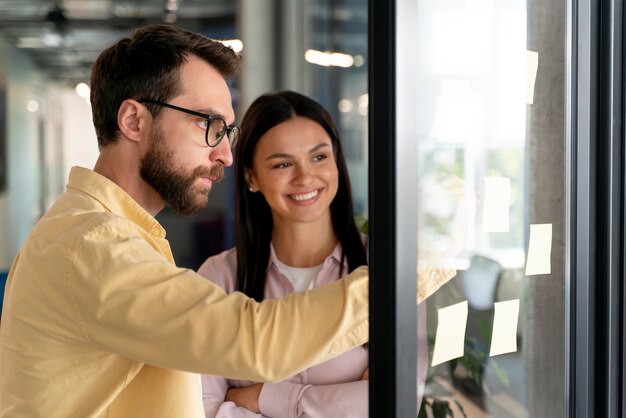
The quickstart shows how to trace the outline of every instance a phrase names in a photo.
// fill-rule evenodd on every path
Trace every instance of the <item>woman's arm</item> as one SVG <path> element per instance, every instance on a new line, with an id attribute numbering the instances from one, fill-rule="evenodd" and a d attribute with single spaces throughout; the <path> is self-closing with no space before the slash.
<path id="1" fill-rule="evenodd" d="M 205 418 L 261 418 L 263 415 L 253 412 L 248 409 L 239 406 L 234 402 L 225 400 L 228 389 L 228 380 L 217 376 L 202 375 L 202 392 L 205 415 Z"/>
<path id="2" fill-rule="evenodd" d="M 347 383 L 328 385 L 307 385 L 289 382 L 282 382 L 275 384 L 264 384 L 259 399 L 259 407 L 263 415 L 272 418 L 316 418 L 329 417 L 368 418 L 368 380 L 361 380 Z"/>

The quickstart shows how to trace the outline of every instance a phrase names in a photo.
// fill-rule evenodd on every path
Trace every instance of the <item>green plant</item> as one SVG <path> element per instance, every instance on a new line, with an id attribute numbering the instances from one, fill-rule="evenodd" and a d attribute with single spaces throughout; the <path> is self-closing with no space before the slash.
<path id="1" fill-rule="evenodd" d="M 417 418 L 427 418 L 427 410 L 430 410 L 435 418 L 446 418 L 448 417 L 455 418 L 454 412 L 450 406 L 450 401 L 446 400 L 439 399 L 431 396 L 424 396 L 422 400 L 422 404 Z M 458 400 L 453 400 L 461 412 L 464 418 L 467 418 L 467 414 L 466 414 L 462 405 Z"/>
<path id="2" fill-rule="evenodd" d="M 482 338 L 477 338 L 470 336 L 465 336 L 464 347 L 464 356 L 456 359 L 451 360 L 447 363 L 450 376 L 454 379 L 455 373 L 461 367 L 469 380 L 476 391 L 484 391 L 489 394 L 488 388 L 482 385 L 482 378 L 487 364 L 491 365 L 498 378 L 504 385 L 508 387 L 509 381 L 507 374 L 497 362 L 488 355 L 488 347 L 486 342 L 491 334 L 491 327 L 483 321 L 478 321 L 478 328 Z M 456 418 L 453 410 L 451 407 L 450 400 L 438 398 L 433 395 L 425 395 L 422 402 L 418 418 L 426 418 L 428 409 L 434 418 Z M 452 401 L 456 404 L 463 417 L 468 418 L 460 401 L 453 399 Z M 434 377 L 431 373 L 426 380 L 427 383 L 432 381 Z M 434 346 L 434 341 L 430 340 L 430 346 Z"/>
<path id="3" fill-rule="evenodd" d="M 359 214 L 355 214 L 355 222 L 360 231 L 364 234 L 367 235 L 369 234 L 369 225 L 368 218 L 367 218 L 363 215 Z"/>

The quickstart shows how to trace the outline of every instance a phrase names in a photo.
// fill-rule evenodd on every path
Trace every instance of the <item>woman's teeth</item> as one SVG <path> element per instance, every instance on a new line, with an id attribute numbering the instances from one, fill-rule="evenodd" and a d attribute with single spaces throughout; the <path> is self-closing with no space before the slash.
<path id="1" fill-rule="evenodd" d="M 301 201 L 308 200 L 314 197 L 318 194 L 318 191 L 316 190 L 305 194 L 296 195 L 292 195 L 292 198 L 297 201 Z"/>

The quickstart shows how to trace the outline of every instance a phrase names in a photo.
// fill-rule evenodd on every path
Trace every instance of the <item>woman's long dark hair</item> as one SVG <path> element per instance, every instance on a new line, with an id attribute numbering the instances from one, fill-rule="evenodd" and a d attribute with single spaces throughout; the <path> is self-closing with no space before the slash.
<path id="1" fill-rule="evenodd" d="M 366 252 L 363 246 L 354 218 L 351 191 L 347 168 L 338 133 L 330 115 L 319 103 L 296 92 L 284 91 L 278 93 L 262 95 L 253 102 L 245 114 L 241 124 L 241 138 L 236 148 L 235 163 L 237 190 L 237 225 L 236 232 L 237 254 L 237 289 L 258 301 L 263 301 L 267 269 L 269 261 L 273 222 L 270 208 L 262 194 L 249 192 L 245 176 L 245 168 L 252 169 L 253 159 L 256 147 L 260 139 L 267 131 L 281 123 L 298 116 L 308 118 L 322 126 L 331 138 L 338 170 L 338 188 L 337 193 L 330 206 L 332 225 L 343 250 L 342 260 L 347 258 L 349 273 L 361 265 L 367 264 Z"/>

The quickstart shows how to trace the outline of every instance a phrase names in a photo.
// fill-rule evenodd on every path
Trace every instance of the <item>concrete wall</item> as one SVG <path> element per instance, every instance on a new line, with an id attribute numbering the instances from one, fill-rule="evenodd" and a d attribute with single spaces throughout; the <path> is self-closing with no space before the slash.
<path id="1" fill-rule="evenodd" d="M 528 417 L 563 417 L 565 389 L 564 375 L 565 361 L 564 319 L 565 311 L 564 299 L 565 279 L 564 266 L 565 170 L 565 123 L 564 119 L 565 55 L 565 29 L 566 15 L 565 2 L 557 1 L 529 2 L 528 17 L 529 50 L 539 52 L 539 64 L 535 87 L 534 105 L 529 105 L 528 147 L 529 151 L 529 178 L 528 201 L 530 205 L 528 215 L 529 223 L 553 223 L 551 274 L 526 277 L 528 317 L 524 350 L 528 375 Z"/>

